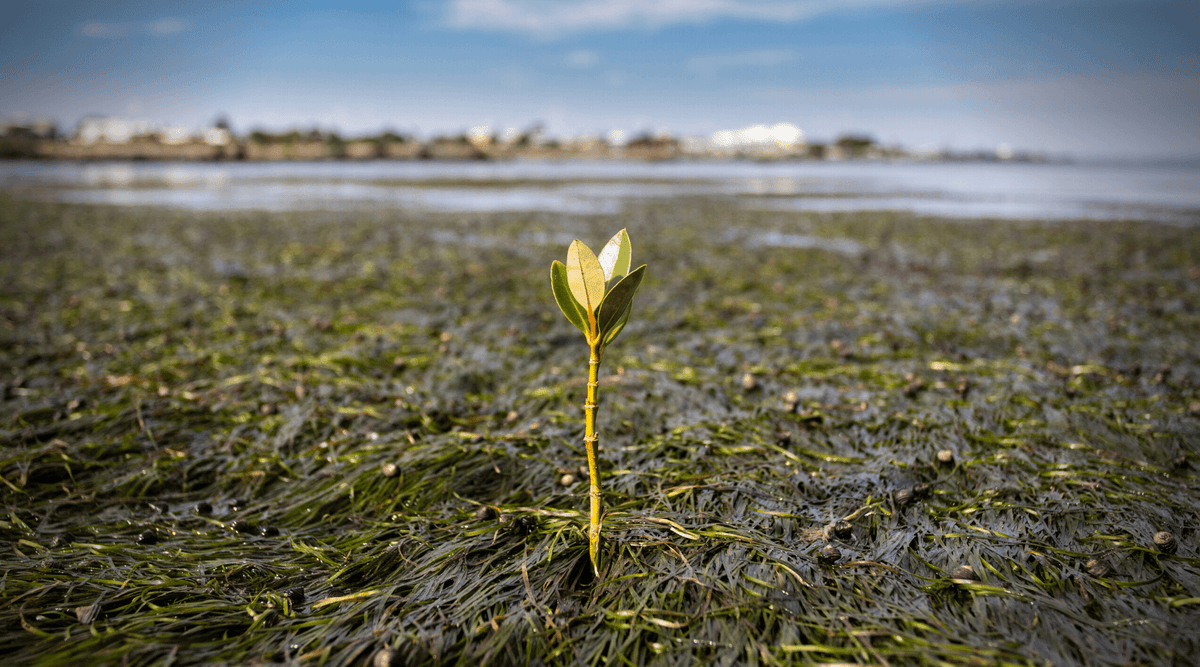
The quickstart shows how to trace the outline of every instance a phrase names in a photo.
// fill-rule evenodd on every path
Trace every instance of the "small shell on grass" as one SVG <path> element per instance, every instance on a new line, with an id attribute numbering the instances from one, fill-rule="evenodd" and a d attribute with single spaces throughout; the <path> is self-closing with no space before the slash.
<path id="1" fill-rule="evenodd" d="M 979 579 L 973 568 L 969 565 L 960 565 L 952 570 L 950 573 L 950 578 L 959 580 L 978 581 Z"/>
<path id="2" fill-rule="evenodd" d="M 832 544 L 827 544 L 820 550 L 819 557 L 821 561 L 827 564 L 831 564 L 834 563 L 840 559 L 842 554 L 836 546 Z"/>
<path id="3" fill-rule="evenodd" d="M 1157 550 L 1163 553 L 1172 554 L 1177 550 L 1178 544 L 1176 538 L 1171 532 L 1165 531 L 1159 531 L 1153 537 L 1153 541 Z"/>
<path id="4" fill-rule="evenodd" d="M 374 655 L 371 663 L 372 667 L 394 667 L 401 664 L 399 653 L 393 648 L 388 647 L 378 650 Z"/>
<path id="5" fill-rule="evenodd" d="M 73 609 L 79 623 L 85 625 L 90 625 L 96 620 L 99 615 L 101 608 L 99 604 L 93 604 L 77 607 Z"/>
<path id="6" fill-rule="evenodd" d="M 845 540 L 851 537 L 853 529 L 851 524 L 843 519 L 826 527 L 825 532 L 827 538 L 833 538 Z"/>
<path id="7" fill-rule="evenodd" d="M 1086 566 L 1086 571 L 1090 575 L 1097 578 L 1103 578 L 1112 574 L 1112 567 L 1102 559 L 1092 559 L 1087 561 Z"/>
<path id="8" fill-rule="evenodd" d="M 747 372 L 742 375 L 741 380 L 741 385 L 744 391 L 749 392 L 753 391 L 758 388 L 759 384 L 758 381 L 753 374 Z"/>

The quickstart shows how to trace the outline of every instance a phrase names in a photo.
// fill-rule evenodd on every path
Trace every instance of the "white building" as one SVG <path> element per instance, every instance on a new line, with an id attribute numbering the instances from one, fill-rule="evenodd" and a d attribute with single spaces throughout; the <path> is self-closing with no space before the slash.
<path id="1" fill-rule="evenodd" d="M 161 142 L 168 145 L 181 145 L 189 142 L 194 138 L 195 134 L 194 129 L 178 125 L 165 125 L 158 128 L 157 133 Z"/>
<path id="2" fill-rule="evenodd" d="M 87 117 L 80 121 L 76 136 L 78 141 L 85 144 L 93 144 L 99 142 L 119 144 L 127 143 L 135 137 L 149 134 L 155 131 L 155 127 L 147 120 L 112 117 Z"/>
<path id="3" fill-rule="evenodd" d="M 766 157 L 777 157 L 802 152 L 806 145 L 806 141 L 802 131 L 797 127 L 789 123 L 779 123 L 772 126 L 756 125 L 736 130 L 722 130 L 713 134 L 711 140 L 711 150 L 717 154 L 726 155 L 745 154 Z"/>
<path id="4" fill-rule="evenodd" d="M 84 118 L 80 121 L 76 134 L 76 141 L 85 144 L 105 143 L 116 144 L 125 144 L 138 137 L 154 136 L 164 145 L 180 145 L 190 143 L 198 138 L 208 145 L 215 146 L 224 146 L 233 142 L 233 135 L 225 128 L 211 127 L 198 130 L 192 127 L 173 124 L 154 124 L 146 120 L 115 117 L 104 117 L 97 116 Z"/>
<path id="5" fill-rule="evenodd" d="M 493 129 L 489 126 L 475 126 L 470 129 L 467 134 L 468 141 L 477 148 L 482 149 L 489 147 L 493 142 L 495 135 Z"/>
<path id="6" fill-rule="evenodd" d="M 228 129 L 217 127 L 210 127 L 203 130 L 203 139 L 206 144 L 213 146 L 223 146 L 232 143 L 233 138 Z"/>

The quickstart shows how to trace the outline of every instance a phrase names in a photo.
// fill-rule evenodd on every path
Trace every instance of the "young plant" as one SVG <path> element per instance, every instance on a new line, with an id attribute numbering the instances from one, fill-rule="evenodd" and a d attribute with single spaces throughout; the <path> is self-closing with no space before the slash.
<path id="1" fill-rule="evenodd" d="M 629 317 L 633 295 L 640 285 L 646 266 L 641 266 L 631 271 L 631 244 L 626 230 L 622 229 L 607 242 L 598 257 L 584 244 L 576 238 L 569 247 L 566 265 L 556 259 L 551 266 L 551 284 L 556 301 L 563 313 L 585 336 L 590 352 L 585 417 L 585 443 L 590 479 L 590 525 L 588 535 L 590 557 L 595 573 L 599 574 L 599 544 L 601 524 L 601 496 L 596 455 L 597 442 L 596 421 L 598 371 L 605 349 L 623 329 Z"/>

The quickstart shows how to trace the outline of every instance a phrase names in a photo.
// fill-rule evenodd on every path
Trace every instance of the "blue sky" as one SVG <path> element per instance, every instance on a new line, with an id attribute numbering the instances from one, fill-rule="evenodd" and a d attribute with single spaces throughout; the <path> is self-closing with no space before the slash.
<path id="1" fill-rule="evenodd" d="M 199 127 L 226 113 L 237 131 L 318 127 L 351 135 L 391 129 L 428 136 L 481 126 L 522 128 L 541 121 L 552 134 L 661 131 L 694 136 L 761 123 L 791 122 L 817 141 L 856 131 L 911 148 L 994 148 L 999 146 L 1080 156 L 1200 156 L 1200 3 L 1126 0 L 761 0 L 456 0 L 383 3 L 348 0 L 221 2 L 18 0 L 0 23 L 0 117 L 52 117 L 69 130 L 86 114 L 121 115 Z"/>

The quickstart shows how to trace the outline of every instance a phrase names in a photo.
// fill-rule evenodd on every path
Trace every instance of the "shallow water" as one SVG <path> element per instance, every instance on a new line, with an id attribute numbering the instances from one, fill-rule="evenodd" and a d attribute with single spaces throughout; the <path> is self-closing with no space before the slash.
<path id="1" fill-rule="evenodd" d="M 747 196 L 744 206 L 756 209 L 823 211 L 898 210 L 938 217 L 1018 219 L 1143 219 L 1189 224 L 1200 220 L 1200 168 L 1061 164 L 878 162 L 697 162 L 554 161 L 520 160 L 476 163 L 412 162 L 218 163 L 81 163 L 13 162 L 0 164 L 0 187 L 66 202 L 164 206 L 197 210 L 311 210 L 382 206 L 437 211 L 475 211 L 536 210 L 583 214 L 617 212 L 628 200 L 704 193 Z"/>

